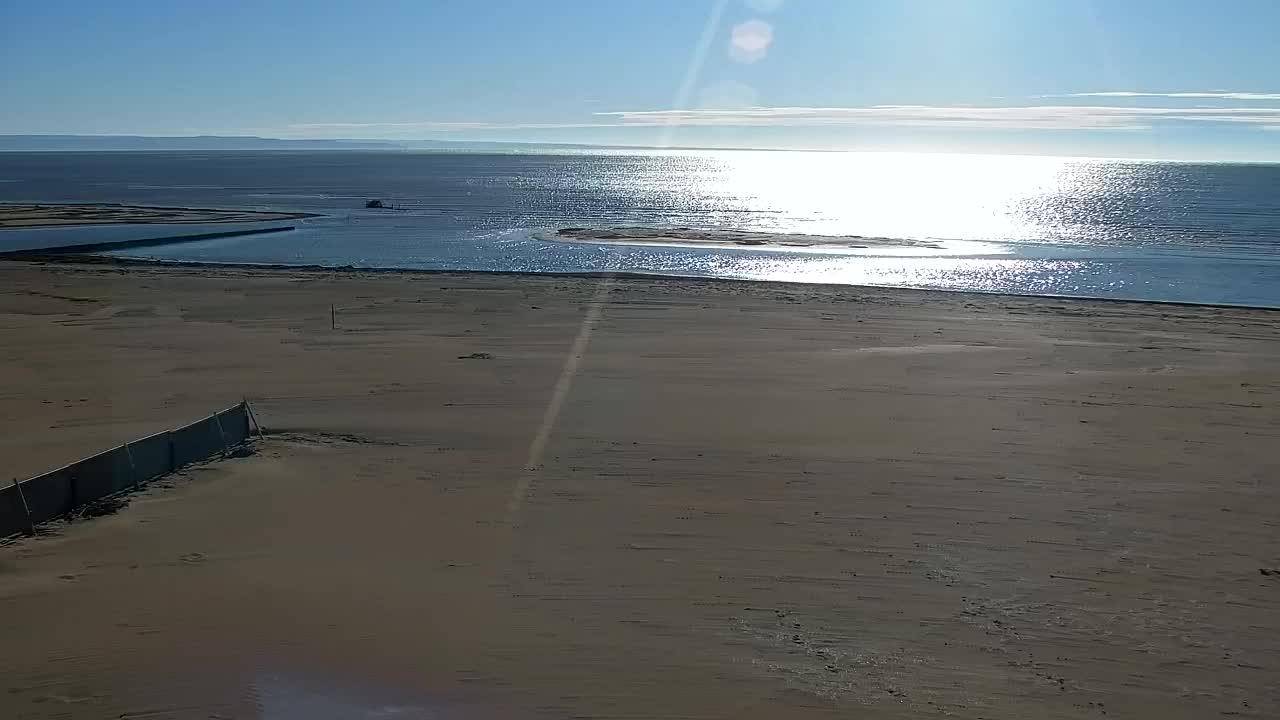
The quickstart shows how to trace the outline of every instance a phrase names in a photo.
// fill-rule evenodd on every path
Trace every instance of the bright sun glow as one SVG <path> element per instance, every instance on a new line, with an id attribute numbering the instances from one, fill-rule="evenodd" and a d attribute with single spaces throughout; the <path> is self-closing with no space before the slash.
<path id="1" fill-rule="evenodd" d="M 762 214 L 761 224 L 767 224 L 769 214 L 811 218 L 803 227 L 777 228 L 796 232 L 948 240 L 1018 239 L 1033 235 L 1026 230 L 1037 221 L 1024 211 L 1027 202 L 1076 181 L 1071 171 L 1082 163 L 1059 158 L 946 156 L 938 155 L 875 153 L 723 153 L 706 170 L 705 179 L 713 196 L 738 199 Z"/>

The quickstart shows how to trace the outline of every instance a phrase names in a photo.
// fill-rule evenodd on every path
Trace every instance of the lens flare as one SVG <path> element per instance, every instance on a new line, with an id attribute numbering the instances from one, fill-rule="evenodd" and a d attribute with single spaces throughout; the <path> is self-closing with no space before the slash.
<path id="1" fill-rule="evenodd" d="M 773 29 L 771 25 L 763 20 L 753 19 L 739 24 L 734 27 L 731 34 L 730 55 L 736 61 L 749 64 L 764 58 L 773 40 Z"/>

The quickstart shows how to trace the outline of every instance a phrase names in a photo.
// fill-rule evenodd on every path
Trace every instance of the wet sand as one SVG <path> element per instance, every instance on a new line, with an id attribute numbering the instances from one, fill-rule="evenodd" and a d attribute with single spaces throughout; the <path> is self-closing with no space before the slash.
<path id="1" fill-rule="evenodd" d="M 634 244 L 718 247 L 744 246 L 781 249 L 803 247 L 815 247 L 827 249 L 901 248 L 941 249 L 941 244 L 932 241 L 906 238 L 824 235 L 736 230 L 718 230 L 678 228 L 616 227 L 612 228 L 564 228 L 543 235 L 544 239 L 566 242 L 578 242 L 598 244 Z"/>
<path id="2" fill-rule="evenodd" d="M 140 495 L 120 514 L 58 528 L 57 534 L 0 546 L 0 718 L 593 717 L 597 718 L 1274 717 L 1280 714 L 1280 576 L 1260 572 L 1279 567 L 1280 312 L 726 282 L 0 263 L 0 452 L 8 476 L 25 476 L 248 398 L 272 432 L 253 456 L 195 467 Z"/>
<path id="3" fill-rule="evenodd" d="M 317 216 L 310 213 L 266 212 L 239 210 L 130 206 L 111 204 L 34 204 L 0 203 L 0 228 L 14 229 L 36 227 L 116 224 L 178 224 L 237 223 L 307 218 Z"/>

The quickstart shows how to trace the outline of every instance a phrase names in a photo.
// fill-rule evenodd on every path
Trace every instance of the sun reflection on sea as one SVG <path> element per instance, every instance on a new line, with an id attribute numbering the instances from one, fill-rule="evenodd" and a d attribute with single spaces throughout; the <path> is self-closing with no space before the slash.
<path id="1" fill-rule="evenodd" d="M 1015 258 L 923 258 L 866 257 L 854 259 L 831 258 L 761 257 L 721 257 L 710 261 L 708 267 L 698 269 L 709 275 L 753 280 L 892 287 L 909 287 L 1000 292 L 1059 294 L 1073 285 L 1086 282 L 1091 269 L 1086 263 L 1068 260 L 1044 261 Z"/>
<path id="2" fill-rule="evenodd" d="M 1033 209 L 1035 200 L 1089 182 L 1078 172 L 1084 162 L 1065 158 L 931 155 L 898 153 L 748 153 L 726 152 L 711 154 L 700 178 L 704 195 L 721 200 L 736 199 L 759 213 L 761 224 L 768 225 L 770 216 L 808 219 L 793 230 L 811 233 L 925 239 L 979 240 L 1017 240 L 1044 234 Z"/>

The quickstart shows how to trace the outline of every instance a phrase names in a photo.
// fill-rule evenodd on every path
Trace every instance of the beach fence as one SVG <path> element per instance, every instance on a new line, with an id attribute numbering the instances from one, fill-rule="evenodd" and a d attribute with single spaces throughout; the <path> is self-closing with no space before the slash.
<path id="1" fill-rule="evenodd" d="M 193 463 L 226 454 L 249 439 L 253 429 L 262 432 L 247 401 L 185 426 L 146 437 L 21 482 L 15 481 L 0 489 L 0 538 L 20 533 L 32 533 L 36 525 L 67 515 L 87 504 L 108 496 L 135 488 L 142 484 Z"/>

